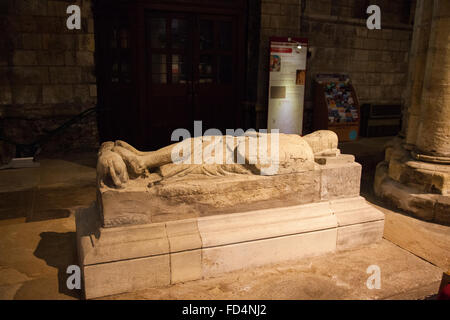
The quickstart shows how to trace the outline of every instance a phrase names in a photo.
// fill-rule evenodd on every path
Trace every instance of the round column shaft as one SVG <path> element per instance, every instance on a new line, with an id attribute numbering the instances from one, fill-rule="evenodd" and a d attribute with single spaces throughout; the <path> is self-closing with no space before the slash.
<path id="1" fill-rule="evenodd" d="M 415 155 L 420 160 L 450 163 L 450 1 L 446 0 L 434 0 L 433 16 L 430 35 L 422 94 L 421 103 L 420 122 L 418 126 Z"/>

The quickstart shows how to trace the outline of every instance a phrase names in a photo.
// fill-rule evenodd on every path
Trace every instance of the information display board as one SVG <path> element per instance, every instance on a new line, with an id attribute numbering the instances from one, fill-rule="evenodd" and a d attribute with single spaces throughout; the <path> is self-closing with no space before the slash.
<path id="1" fill-rule="evenodd" d="M 360 120 L 360 108 L 355 90 L 351 83 L 349 76 L 344 74 L 318 74 L 315 79 L 314 86 L 315 103 L 314 104 L 314 130 L 318 130 L 325 129 L 334 131 L 338 135 L 339 141 L 349 141 L 356 140 L 359 134 Z"/>
<path id="2" fill-rule="evenodd" d="M 296 38 L 270 37 L 270 44 L 269 80 L 268 117 L 268 129 L 279 129 L 280 133 L 298 134 L 302 134 L 305 86 L 306 78 L 307 39 L 301 38 Z"/>

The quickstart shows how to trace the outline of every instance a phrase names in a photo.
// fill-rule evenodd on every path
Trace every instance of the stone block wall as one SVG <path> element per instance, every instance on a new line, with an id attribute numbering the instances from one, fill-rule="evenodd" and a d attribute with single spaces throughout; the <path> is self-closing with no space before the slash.
<path id="1" fill-rule="evenodd" d="M 267 110 L 268 50 L 269 36 L 298 36 L 308 38 L 311 52 L 307 64 L 307 79 L 305 97 L 305 128 L 308 133 L 312 128 L 312 117 L 313 103 L 312 80 L 317 73 L 345 73 L 349 74 L 355 87 L 360 103 L 402 103 L 408 71 L 408 56 L 411 44 L 413 11 L 415 7 L 415 1 L 407 0 L 390 1 L 386 0 L 376 0 L 370 1 L 358 0 L 263 0 L 261 14 L 261 56 L 259 72 L 258 103 L 260 110 Z M 372 4 L 378 4 L 381 8 L 382 30 L 368 30 L 366 26 L 366 8 Z M 265 127 L 265 123 L 260 121 L 260 126 Z"/>
<path id="2" fill-rule="evenodd" d="M 258 79 L 256 114 L 257 115 L 256 124 L 257 129 L 267 128 L 267 102 L 269 55 L 269 38 L 272 36 L 284 36 L 297 37 L 301 36 L 300 32 L 301 22 L 301 1 L 297 0 L 261 0 L 260 43 Z"/>
<path id="3" fill-rule="evenodd" d="M 0 0 L 0 116 L 0 135 L 20 143 L 30 143 L 74 116 L 96 104 L 96 95 L 94 23 L 92 12 L 92 0 Z M 410 20 L 416 0 L 261 0 L 259 59 L 257 85 L 257 128 L 266 127 L 268 66 L 268 40 L 270 36 L 308 37 L 311 53 L 308 63 L 305 104 L 305 131 L 311 130 L 313 103 L 311 79 L 318 73 L 331 72 L 345 72 L 350 74 L 361 102 L 392 103 L 401 103 L 406 82 L 408 55 L 412 30 Z M 54 152 L 58 150 L 65 150 L 97 147 L 98 141 L 96 117 L 92 116 L 55 137 L 45 146 L 44 151 Z M 371 31 L 366 28 L 366 9 L 369 4 L 380 4 L 382 11 L 382 31 Z M 71 4 L 77 4 L 81 6 L 82 30 L 67 30 L 66 25 L 66 7 Z M 11 146 L 0 141 L 0 163 L 5 153 L 12 154 Z"/>
<path id="4" fill-rule="evenodd" d="M 96 79 L 94 71 L 94 25 L 91 0 L 70 1 L 66 0 L 2 0 L 0 4 L 0 27 L 2 36 L 0 40 L 0 135 L 19 143 L 29 143 L 42 136 L 48 131 L 54 129 L 69 119 L 96 104 Z M 97 147 L 98 140 L 96 116 L 92 116 L 71 127 L 64 132 L 52 138 L 48 144 L 44 146 L 43 151 L 65 151 L 73 149 Z M 70 30 L 66 27 L 67 7 L 73 3 L 81 7 L 81 30 Z M 11 148 L 3 144 L 3 149 Z"/>

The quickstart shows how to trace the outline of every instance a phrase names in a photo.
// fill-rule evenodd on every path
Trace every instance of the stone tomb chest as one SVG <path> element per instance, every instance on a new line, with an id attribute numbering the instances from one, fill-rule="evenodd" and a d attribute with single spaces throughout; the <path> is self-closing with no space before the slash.
<path id="1" fill-rule="evenodd" d="M 97 204 L 76 214 L 77 240 L 80 263 L 83 273 L 85 297 L 92 298 L 209 277 L 230 271 L 328 253 L 373 243 L 381 239 L 384 226 L 384 215 L 370 205 L 360 195 L 361 165 L 354 162 L 354 156 L 340 154 L 335 134 L 328 131 L 320 131 L 304 137 L 285 135 L 279 139 L 279 154 L 276 173 L 263 174 L 263 165 L 249 164 L 249 156 L 243 153 L 244 163 L 238 166 L 219 166 L 213 163 L 193 165 L 175 164 L 166 156 L 176 145 L 147 153 L 138 151 L 121 141 L 104 144 L 99 152 Z M 230 148 L 232 153 L 241 152 L 238 148 Z"/>

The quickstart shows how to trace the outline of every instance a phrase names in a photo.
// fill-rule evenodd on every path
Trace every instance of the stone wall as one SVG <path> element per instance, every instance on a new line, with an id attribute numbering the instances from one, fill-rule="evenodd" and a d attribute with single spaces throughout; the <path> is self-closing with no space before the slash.
<path id="1" fill-rule="evenodd" d="M 257 115 L 256 124 L 257 129 L 263 128 L 267 128 L 267 103 L 269 51 L 269 38 L 272 36 L 282 36 L 299 37 L 300 33 L 301 21 L 300 17 L 301 13 L 301 1 L 297 0 L 261 0 L 260 43 L 258 82 L 257 94 L 256 115 Z"/>
<path id="2" fill-rule="evenodd" d="M 94 72 L 94 25 L 90 0 L 69 1 L 65 0 L 2 0 L 0 4 L 0 26 L 1 30 L 0 49 L 0 134 L 19 143 L 29 143 L 42 136 L 47 131 L 54 129 L 72 117 L 96 105 L 96 80 Z M 43 151 L 52 151 L 95 147 L 98 142 L 96 118 L 92 116 L 55 137 L 44 147 Z M 66 7 L 72 4 L 80 5 L 82 21 L 81 30 L 68 30 L 66 26 Z"/>
<path id="3" fill-rule="evenodd" d="M 357 91 L 360 103 L 402 103 L 408 68 L 408 55 L 410 47 L 412 31 L 411 20 L 416 1 L 402 0 L 395 1 L 381 0 L 366 1 L 358 0 L 263 0 L 261 14 L 261 56 L 259 72 L 258 104 L 260 109 L 265 111 L 267 107 L 267 69 L 269 36 L 298 36 L 308 38 L 311 51 L 307 64 L 307 77 L 305 103 L 305 130 L 311 130 L 313 102 L 311 79 L 318 73 L 340 72 L 349 74 Z M 379 4 L 382 12 L 382 30 L 368 30 L 366 26 L 366 10 L 369 4 Z M 259 122 L 263 128 L 267 124 Z"/>
<path id="4" fill-rule="evenodd" d="M 84 110 L 96 104 L 96 80 L 94 72 L 94 24 L 91 7 L 92 0 L 1 0 L 0 5 L 0 120 L 0 135 L 20 143 L 30 143 Z M 411 34 L 409 7 L 414 8 L 414 0 L 372 0 L 369 4 L 380 4 L 382 11 L 382 31 L 371 31 L 366 28 L 366 8 L 370 1 L 362 0 L 261 0 L 261 10 L 260 49 L 257 88 L 257 128 L 265 127 L 267 114 L 268 36 L 308 37 L 312 54 L 308 60 L 308 80 L 306 86 L 305 116 L 306 120 L 305 127 L 307 131 L 311 129 L 312 106 L 311 81 L 315 74 L 325 72 L 346 72 L 350 74 L 361 102 L 400 103 L 406 81 L 407 65 Z M 66 150 L 83 147 L 96 147 L 98 143 L 96 118 L 92 116 L 52 139 L 45 147 L 44 151 Z M 82 12 L 82 30 L 67 30 L 66 25 L 66 7 L 71 4 L 80 4 Z M 0 141 L 0 161 L 4 152 L 10 148 Z"/>

